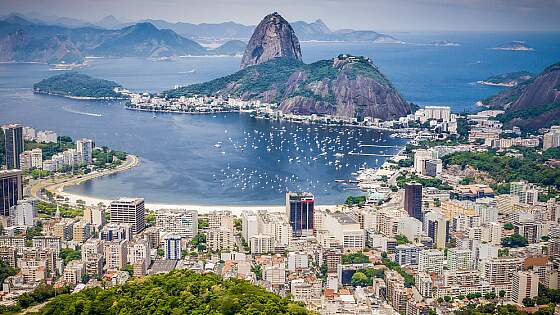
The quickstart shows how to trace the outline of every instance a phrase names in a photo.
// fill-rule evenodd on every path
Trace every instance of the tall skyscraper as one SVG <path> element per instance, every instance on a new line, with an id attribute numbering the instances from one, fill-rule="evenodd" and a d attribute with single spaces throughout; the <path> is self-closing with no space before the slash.
<path id="1" fill-rule="evenodd" d="M 76 150 L 81 157 L 81 162 L 88 165 L 92 164 L 93 160 L 93 141 L 89 139 L 80 139 L 76 141 Z"/>
<path id="2" fill-rule="evenodd" d="M 0 215 L 5 216 L 10 216 L 10 208 L 17 205 L 18 200 L 22 200 L 23 196 L 22 173 L 20 170 L 5 170 L 0 172 Z"/>
<path id="3" fill-rule="evenodd" d="M 24 150 L 23 127 L 20 125 L 14 124 L 2 126 L 4 132 L 5 148 L 5 153 L 6 163 L 7 169 L 20 169 L 20 155 Z"/>
<path id="4" fill-rule="evenodd" d="M 404 208 L 410 216 L 415 218 L 421 221 L 423 220 L 422 205 L 422 185 L 417 183 L 410 183 L 405 185 L 405 193 Z"/>
<path id="5" fill-rule="evenodd" d="M 286 195 L 286 210 L 293 233 L 293 237 L 309 236 L 313 235 L 314 229 L 314 197 L 311 193 L 305 192 L 288 192 Z"/>
<path id="6" fill-rule="evenodd" d="M 146 222 L 145 218 L 144 199 L 142 198 L 122 198 L 111 202 L 109 207 L 110 213 L 110 223 L 127 223 L 132 225 L 132 233 L 138 233 L 145 229 Z"/>

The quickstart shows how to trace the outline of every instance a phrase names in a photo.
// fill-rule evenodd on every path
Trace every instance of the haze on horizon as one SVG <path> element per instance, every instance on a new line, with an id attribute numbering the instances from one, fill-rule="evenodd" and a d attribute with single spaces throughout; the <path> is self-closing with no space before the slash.
<path id="1" fill-rule="evenodd" d="M 560 0 L 285 0 L 281 2 L 273 0 L 142 0 L 0 0 L 0 11 L 4 15 L 11 13 L 50 15 L 74 18 L 90 22 L 96 22 L 108 15 L 113 15 L 122 21 L 135 21 L 145 19 L 162 19 L 170 22 L 215 23 L 230 21 L 246 24 L 257 24 L 263 16 L 276 10 L 290 21 L 302 20 L 310 22 L 320 18 L 332 29 L 351 28 L 385 31 L 560 31 L 560 19 L 557 14 L 560 10 Z"/>

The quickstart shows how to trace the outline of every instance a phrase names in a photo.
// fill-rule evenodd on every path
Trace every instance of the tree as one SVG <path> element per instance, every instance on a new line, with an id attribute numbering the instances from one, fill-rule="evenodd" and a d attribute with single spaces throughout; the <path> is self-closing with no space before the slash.
<path id="1" fill-rule="evenodd" d="M 395 238 L 397 242 L 398 245 L 406 244 L 410 243 L 409 239 L 404 235 L 400 234 L 401 235 L 396 235 Z"/>
<path id="2" fill-rule="evenodd" d="M 358 271 L 354 273 L 352 277 L 351 282 L 353 286 L 368 286 L 368 277 L 362 272 Z"/>
<path id="3" fill-rule="evenodd" d="M 514 228 L 513 224 L 511 223 L 508 223 L 504 224 L 503 228 L 507 230 L 513 230 Z"/>
<path id="4" fill-rule="evenodd" d="M 252 271 L 255 275 L 257 280 L 262 280 L 262 275 L 263 277 L 262 270 L 262 266 L 260 264 L 256 264 L 251 267 L 251 273 Z"/>
<path id="5" fill-rule="evenodd" d="M 524 298 L 522 302 L 525 307 L 531 307 L 535 306 L 535 302 L 531 298 L 527 297 L 525 298 Z"/>
<path id="6" fill-rule="evenodd" d="M 342 263 L 345 264 L 357 264 L 368 263 L 370 262 L 369 257 L 360 252 L 356 252 L 356 253 L 347 254 L 342 256 Z"/>
<path id="7" fill-rule="evenodd" d="M 17 271 L 16 269 L 10 266 L 4 261 L 0 260 L 0 284 L 2 284 L 6 278 L 16 275 Z"/>
<path id="8" fill-rule="evenodd" d="M 452 301 L 452 297 L 450 296 L 444 296 L 444 301 L 448 303 Z"/>
<path id="9" fill-rule="evenodd" d="M 502 238 L 502 246 L 512 248 L 525 247 L 528 245 L 528 241 L 522 236 L 518 234 L 512 234 L 514 235 L 508 237 Z"/>
<path id="10" fill-rule="evenodd" d="M 76 250 L 69 248 L 64 248 L 60 250 L 60 258 L 62 258 L 63 259 L 65 264 L 67 264 L 71 261 L 73 260 L 77 260 L 81 259 L 81 252 L 80 250 Z"/>
<path id="11" fill-rule="evenodd" d="M 128 264 L 124 266 L 121 270 L 121 271 L 125 271 L 128 272 L 131 277 L 133 276 L 134 272 L 133 266 L 132 264 Z"/>

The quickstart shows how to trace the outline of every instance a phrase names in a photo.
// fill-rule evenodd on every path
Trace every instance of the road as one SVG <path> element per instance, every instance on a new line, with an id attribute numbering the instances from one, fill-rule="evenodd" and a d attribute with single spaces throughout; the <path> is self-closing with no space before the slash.
<path id="1" fill-rule="evenodd" d="M 125 171 L 139 165 L 139 157 L 132 155 L 127 155 L 126 160 L 120 165 L 115 168 L 106 170 L 93 172 L 85 175 L 67 175 L 34 181 L 30 181 L 30 188 L 27 189 L 27 194 L 42 201 L 48 201 L 41 193 L 43 189 L 45 189 L 55 194 L 62 192 L 65 186 L 70 186 L 77 185 L 90 180 L 100 177 Z"/>

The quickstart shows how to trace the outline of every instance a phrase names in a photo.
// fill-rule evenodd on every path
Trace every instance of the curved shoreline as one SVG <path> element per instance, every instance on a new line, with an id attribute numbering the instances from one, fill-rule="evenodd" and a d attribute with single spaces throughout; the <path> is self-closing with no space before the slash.
<path id="1" fill-rule="evenodd" d="M 98 206 L 100 203 L 106 206 L 114 199 L 109 199 L 86 196 L 71 193 L 64 191 L 64 187 L 79 185 L 87 181 L 93 180 L 105 176 L 115 174 L 126 171 L 137 166 L 140 162 L 138 157 L 133 155 L 127 155 L 126 162 L 113 169 L 106 170 L 102 172 L 92 173 L 80 177 L 72 176 L 65 176 L 53 179 L 47 179 L 41 180 L 33 184 L 31 188 L 31 195 L 39 200 L 48 201 L 41 195 L 41 190 L 45 189 L 57 196 L 65 198 L 69 204 L 76 205 L 78 201 L 87 206 Z M 150 210 L 177 209 L 182 209 L 197 210 L 201 215 L 216 210 L 225 210 L 230 211 L 234 214 L 239 215 L 245 210 L 266 210 L 272 212 L 285 212 L 285 205 L 204 205 L 182 204 L 146 203 L 145 207 Z M 315 205 L 319 209 L 332 209 L 338 207 L 337 205 Z"/>
<path id="2" fill-rule="evenodd" d="M 137 166 L 141 162 L 137 156 L 128 154 L 124 163 L 114 168 L 105 170 L 98 172 L 93 172 L 88 174 L 76 176 L 71 175 L 67 175 L 40 180 L 32 184 L 30 188 L 30 195 L 33 197 L 43 201 L 49 201 L 42 196 L 41 192 L 44 188 L 55 196 L 68 197 L 70 202 L 73 201 L 69 198 L 74 195 L 64 191 L 64 187 L 78 185 L 97 178 L 122 172 L 128 170 Z M 89 205 L 98 205 L 96 204 L 86 204 Z M 77 200 L 76 198 L 73 203 Z"/>

